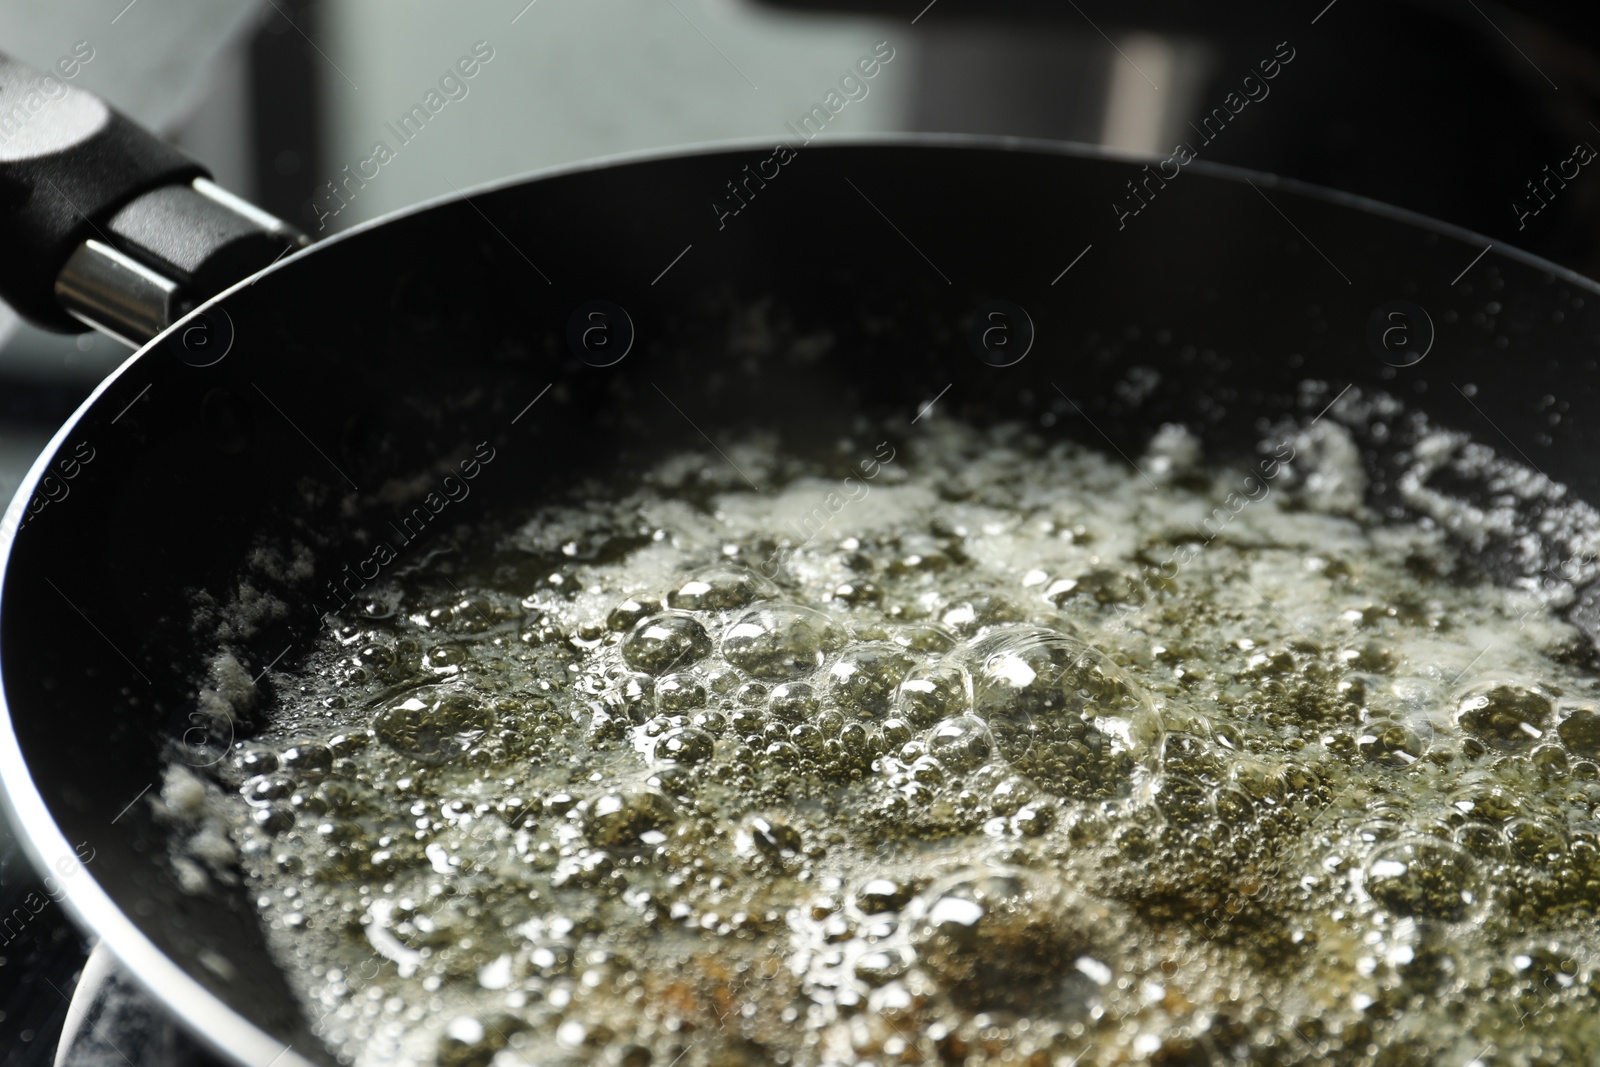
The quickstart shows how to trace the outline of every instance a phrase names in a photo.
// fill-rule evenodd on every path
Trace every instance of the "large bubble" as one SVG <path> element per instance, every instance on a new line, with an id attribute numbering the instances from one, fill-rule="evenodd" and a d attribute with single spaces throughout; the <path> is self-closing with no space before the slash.
<path id="1" fill-rule="evenodd" d="M 917 664 L 916 658 L 898 645 L 887 642 L 875 642 L 855 645 L 844 653 L 829 669 L 827 680 L 828 692 L 841 710 L 861 717 L 882 718 L 888 714 L 897 689 Z"/>
<path id="2" fill-rule="evenodd" d="M 1600 713 L 1589 707 L 1578 707 L 1571 710 L 1557 727 L 1558 736 L 1573 754 L 1586 758 L 1600 757 Z"/>
<path id="3" fill-rule="evenodd" d="M 897 715 L 915 727 L 923 727 L 946 718 L 963 714 L 972 707 L 972 681 L 966 669 L 959 664 L 941 660 L 917 666 L 903 681 L 896 696 Z"/>
<path id="4" fill-rule="evenodd" d="M 622 648 L 623 658 L 631 667 L 652 674 L 660 674 L 675 669 L 689 666 L 711 653 L 712 641 L 701 624 L 690 615 L 669 612 L 655 615 L 640 622 L 624 641 Z"/>
<path id="5" fill-rule="evenodd" d="M 958 1006 L 970 1011 L 1059 1012 L 1090 1008 L 1110 970 L 1106 963 L 1116 927 L 1115 917 L 1107 906 L 1074 893 L 1048 875 L 1017 867 L 987 865 L 964 870 L 934 883 L 906 907 L 906 927 L 920 962 Z"/>
<path id="6" fill-rule="evenodd" d="M 822 612 L 796 605 L 778 603 L 759 606 L 745 613 L 727 629 L 722 641 L 722 653 L 730 663 L 755 677 L 775 681 L 799 678 L 816 671 L 830 655 L 844 646 L 847 636 L 842 627 Z"/>
<path id="7" fill-rule="evenodd" d="M 1389 844 L 1375 852 L 1365 867 L 1364 880 L 1367 893 L 1386 908 L 1400 915 L 1459 921 L 1469 917 L 1482 900 L 1476 863 L 1465 849 L 1445 841 L 1431 838 L 1418 838 Z"/>
<path id="8" fill-rule="evenodd" d="M 648 789 L 635 788 L 605 794 L 595 799 L 588 810 L 585 825 L 589 837 L 604 848 L 636 844 L 641 834 L 669 825 L 676 817 L 676 810 L 672 802 L 662 794 Z"/>
<path id="9" fill-rule="evenodd" d="M 672 608 L 695 611 L 716 610 L 740 607 L 759 599 L 773 595 L 775 589 L 770 582 L 751 572 L 726 565 L 718 565 L 694 573 L 668 594 L 667 603 Z"/>
<path id="10" fill-rule="evenodd" d="M 427 764 L 443 763 L 460 755 L 475 745 L 494 724 L 494 713 L 469 692 L 458 689 L 424 689 L 390 702 L 380 710 L 373 723 L 377 737 L 393 750 Z"/>
<path id="11" fill-rule="evenodd" d="M 943 766 L 951 770 L 962 772 L 973 770 L 989 761 L 993 750 L 993 740 L 990 731 L 983 721 L 972 715 L 960 715 L 942 721 L 927 732 L 926 743 L 929 754 L 938 759 Z"/>
<path id="12" fill-rule="evenodd" d="M 1105 655 L 1082 642 L 1043 627 L 1019 626 L 995 629 L 960 646 L 950 654 L 971 672 L 972 713 L 989 725 L 1000 755 L 1049 789 L 1071 798 L 1102 798 L 1127 793 L 1137 769 L 1158 770 L 1164 730 L 1151 698 Z"/>
<path id="13" fill-rule="evenodd" d="M 1477 688 L 1461 700 L 1456 711 L 1456 723 L 1466 731 L 1492 746 L 1507 750 L 1530 747 L 1542 739 L 1549 730 L 1554 705 L 1548 695 L 1537 686 L 1527 687 L 1511 684 L 1496 684 Z"/>

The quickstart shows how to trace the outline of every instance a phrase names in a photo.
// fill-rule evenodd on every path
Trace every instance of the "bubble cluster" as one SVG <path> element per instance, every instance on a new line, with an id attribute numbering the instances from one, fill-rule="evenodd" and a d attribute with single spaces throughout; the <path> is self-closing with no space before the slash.
<path id="1" fill-rule="evenodd" d="M 438 572 L 402 569 L 349 609 L 305 663 L 275 675 L 267 727 L 215 768 L 244 881 L 312 1026 L 342 1061 L 367 1064 L 709 1066 L 727 1064 L 1458 1063 L 1491 1043 L 1508 1063 L 1578 1062 L 1600 1039 L 1600 687 L 1562 621 L 1518 614 L 1438 527 L 1319 507 L 1311 490 L 1259 500 L 1177 571 L 1160 565 L 1192 540 L 1231 475 L 1196 462 L 1154 491 L 1115 456 L 934 419 L 906 442 L 871 494 L 802 542 L 780 517 L 811 512 L 829 462 L 790 457 L 766 492 L 676 493 L 686 470 L 717 470 L 719 457 L 675 456 L 619 479 L 616 500 L 545 503 L 519 526 L 462 533 Z"/>

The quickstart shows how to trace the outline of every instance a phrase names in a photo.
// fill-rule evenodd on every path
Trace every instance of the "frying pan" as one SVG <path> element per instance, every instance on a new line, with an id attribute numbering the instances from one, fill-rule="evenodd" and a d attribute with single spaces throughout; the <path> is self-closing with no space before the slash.
<path id="1" fill-rule="evenodd" d="M 197 767 L 220 759 L 227 743 L 189 720 L 210 655 L 227 646 L 268 689 L 340 618 L 330 585 L 362 570 L 388 523 L 410 512 L 443 470 L 486 441 L 498 457 L 447 519 L 466 524 L 604 473 L 624 458 L 750 423 L 800 441 L 868 420 L 908 419 L 927 406 L 976 422 L 1010 419 L 1132 456 L 1161 422 L 1183 421 L 1219 451 L 1255 438 L 1261 420 L 1322 409 L 1346 388 L 1387 390 L 1430 418 L 1522 457 L 1587 501 L 1600 504 L 1594 370 L 1600 354 L 1600 290 L 1593 281 L 1450 226 L 1355 198 L 1197 161 L 1145 191 L 1136 216 L 1119 211 L 1156 163 L 1076 146 L 973 138 L 905 137 L 792 144 L 784 162 L 765 140 L 570 167 L 430 202 L 285 256 L 178 318 L 101 384 L 41 455 L 6 514 L 0 606 L 0 771 L 9 810 L 39 868 L 59 881 L 70 910 L 170 1012 L 223 1055 L 248 1066 L 331 1063 L 267 952 L 250 903 L 236 887 L 183 890 L 149 799 L 174 751 Z M 1116 387 L 1136 365 L 1155 369 L 1160 383 L 1138 404 Z M 1371 457 L 1376 501 L 1394 507 L 1381 457 Z M 730 184 L 741 183 L 743 208 L 730 215 Z M 426 560 L 429 533 L 405 551 Z M 99 219 L 66 234 L 83 242 Z"/>

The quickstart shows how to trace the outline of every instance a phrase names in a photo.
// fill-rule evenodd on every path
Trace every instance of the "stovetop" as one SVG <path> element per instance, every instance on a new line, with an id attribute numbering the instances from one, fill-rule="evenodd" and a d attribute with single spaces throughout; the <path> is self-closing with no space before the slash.
<path id="1" fill-rule="evenodd" d="M 69 1000 L 89 949 L 59 903 L 51 899 L 23 853 L 9 825 L 0 825 L 0 1067 L 31 1067 L 53 1063 L 56 1040 L 66 1016 Z"/>
<path id="2" fill-rule="evenodd" d="M 0 814 L 0 1067 L 28 1067 L 51 1064 L 70 998 L 89 949 L 60 903 L 52 898 L 31 865 L 8 821 Z M 68 418 L 93 382 L 0 371 L 0 496 L 7 502 L 57 426 Z"/>

